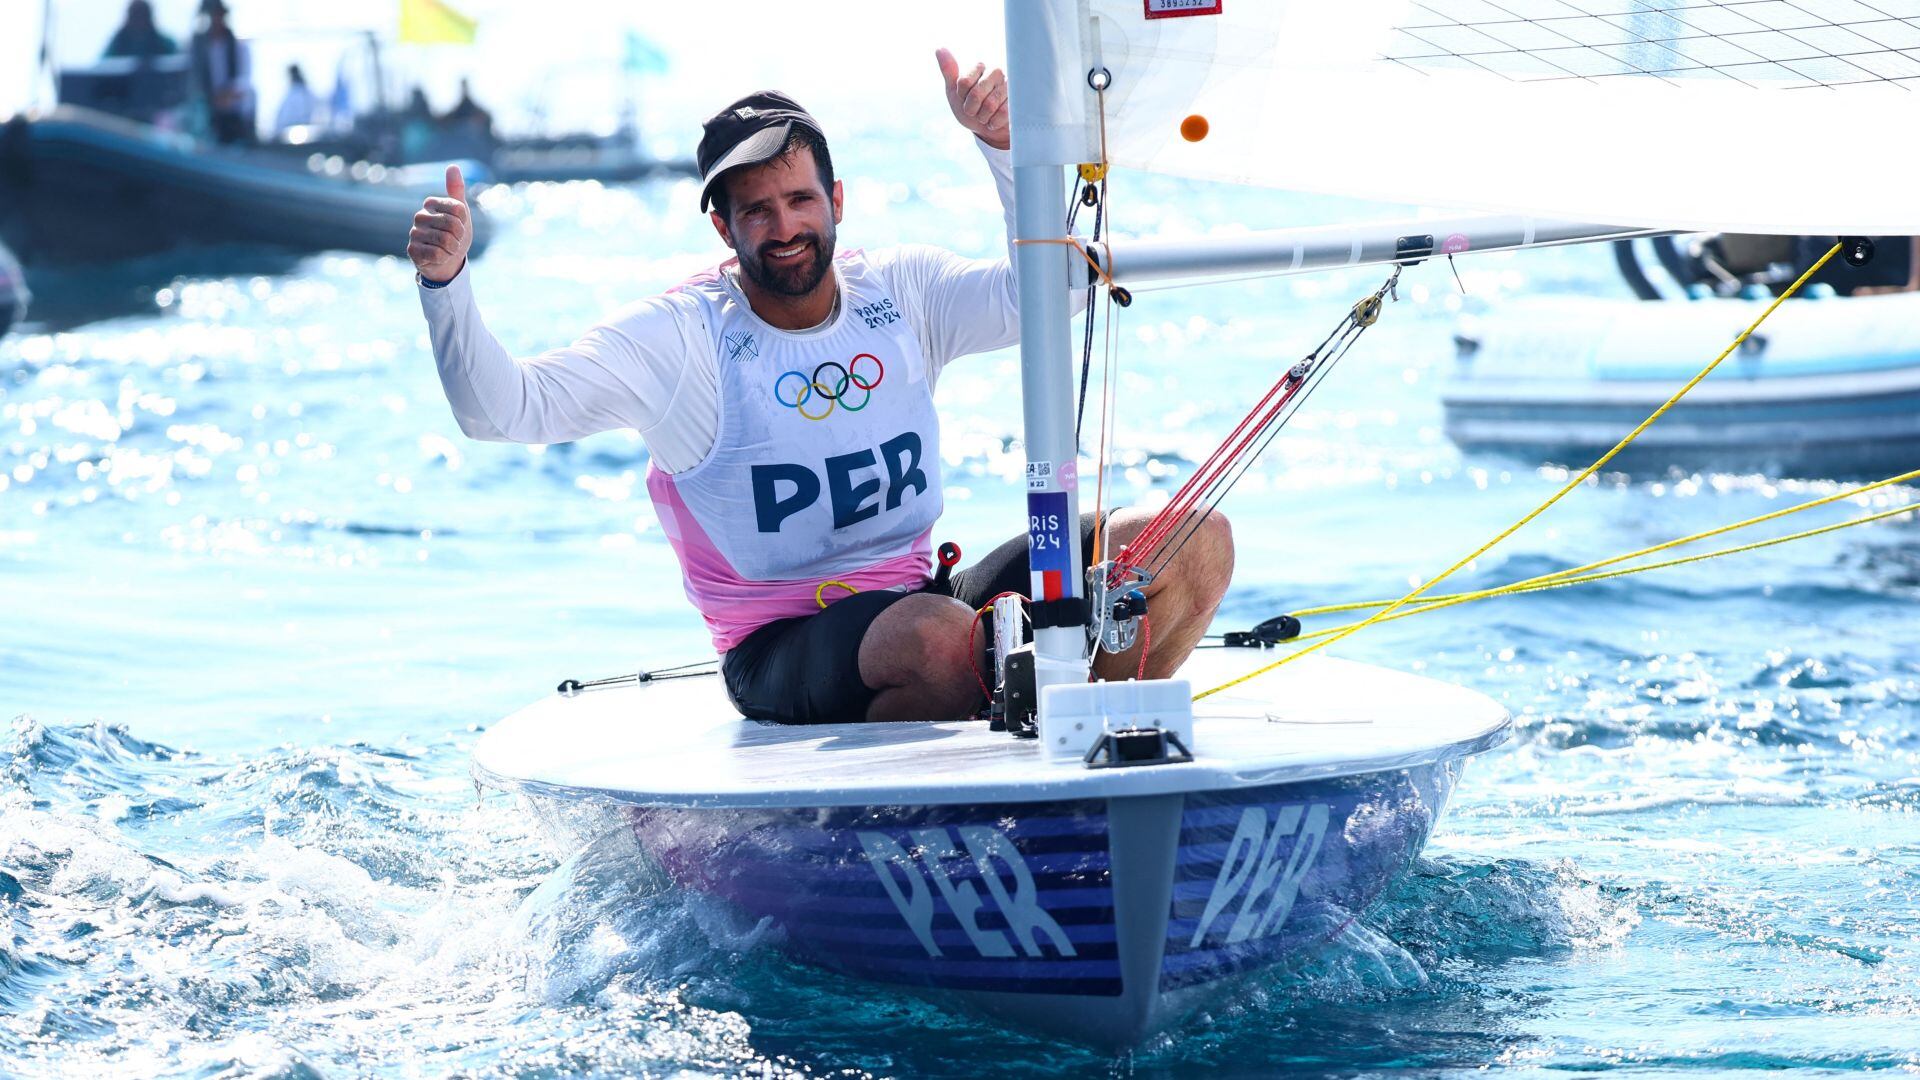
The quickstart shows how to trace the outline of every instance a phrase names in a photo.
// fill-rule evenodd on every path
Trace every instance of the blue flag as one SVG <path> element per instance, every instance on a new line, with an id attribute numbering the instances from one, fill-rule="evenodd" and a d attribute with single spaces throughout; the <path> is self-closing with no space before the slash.
<path id="1" fill-rule="evenodd" d="M 631 28 L 625 32 L 625 44 L 622 69 L 631 74 L 640 75 L 664 73 L 669 69 L 666 55 L 650 42 Z"/>

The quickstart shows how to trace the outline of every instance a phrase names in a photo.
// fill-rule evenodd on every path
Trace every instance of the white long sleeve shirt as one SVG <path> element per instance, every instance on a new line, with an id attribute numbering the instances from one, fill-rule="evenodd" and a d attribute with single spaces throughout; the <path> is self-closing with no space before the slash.
<path id="1" fill-rule="evenodd" d="M 706 323 L 706 308 L 685 289 L 636 301 L 570 345 L 515 359 L 487 329 L 474 296 L 468 268 L 440 288 L 421 283 L 419 291 L 442 384 L 462 432 L 476 439 L 528 443 L 562 443 L 607 430 L 630 428 L 640 433 L 655 466 L 668 475 L 694 468 L 713 451 L 720 420 L 719 354 Z M 1009 346 L 1019 335 L 1017 287 L 1011 259 L 1014 205 L 1009 155 L 976 141 L 991 170 L 1003 208 L 1009 240 L 1007 259 L 969 259 L 929 245 L 907 245 L 870 252 L 846 252 L 839 258 L 859 260 L 886 281 L 925 357 L 929 381 L 953 358 Z M 836 318 L 821 327 L 791 334 L 795 339 L 830 332 Z M 719 273 L 732 274 L 731 261 Z"/>

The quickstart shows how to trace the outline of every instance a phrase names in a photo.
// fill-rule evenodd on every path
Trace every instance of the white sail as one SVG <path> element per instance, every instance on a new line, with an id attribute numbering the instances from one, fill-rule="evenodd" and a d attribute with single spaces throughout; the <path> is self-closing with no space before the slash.
<path id="1" fill-rule="evenodd" d="M 1048 141 L 1061 161 L 1095 161 L 1101 156 L 1121 167 L 1378 199 L 1672 229 L 1798 234 L 1920 235 L 1920 0 L 1081 0 L 1079 26 L 1054 25 L 1063 57 L 1078 49 L 1082 73 L 1104 68 L 1112 77 L 1103 97 L 1081 83 L 1053 117 L 1031 117 L 1030 148 Z"/>

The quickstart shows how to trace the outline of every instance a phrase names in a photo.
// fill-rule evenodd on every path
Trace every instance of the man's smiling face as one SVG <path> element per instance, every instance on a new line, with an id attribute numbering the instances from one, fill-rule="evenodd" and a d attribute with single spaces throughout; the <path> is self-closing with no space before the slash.
<path id="1" fill-rule="evenodd" d="M 841 219 L 842 189 L 836 180 L 830 193 L 824 189 L 812 151 L 803 145 L 762 165 L 741 168 L 723 178 L 728 192 L 726 217 L 715 211 L 712 217 L 724 240 L 737 252 L 743 273 L 752 283 L 771 294 L 791 298 L 806 297 L 822 286 L 834 256 L 837 224 Z"/>

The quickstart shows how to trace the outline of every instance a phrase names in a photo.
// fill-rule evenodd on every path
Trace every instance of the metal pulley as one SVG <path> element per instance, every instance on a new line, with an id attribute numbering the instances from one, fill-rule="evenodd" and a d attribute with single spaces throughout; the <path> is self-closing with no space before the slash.
<path id="1" fill-rule="evenodd" d="M 1094 619 L 1089 628 L 1090 645 L 1109 653 L 1120 653 L 1132 648 L 1138 637 L 1141 618 L 1147 614 L 1148 605 L 1144 589 L 1154 578 L 1150 573 L 1130 567 L 1122 567 L 1112 560 L 1088 569 L 1088 594 Z"/>

